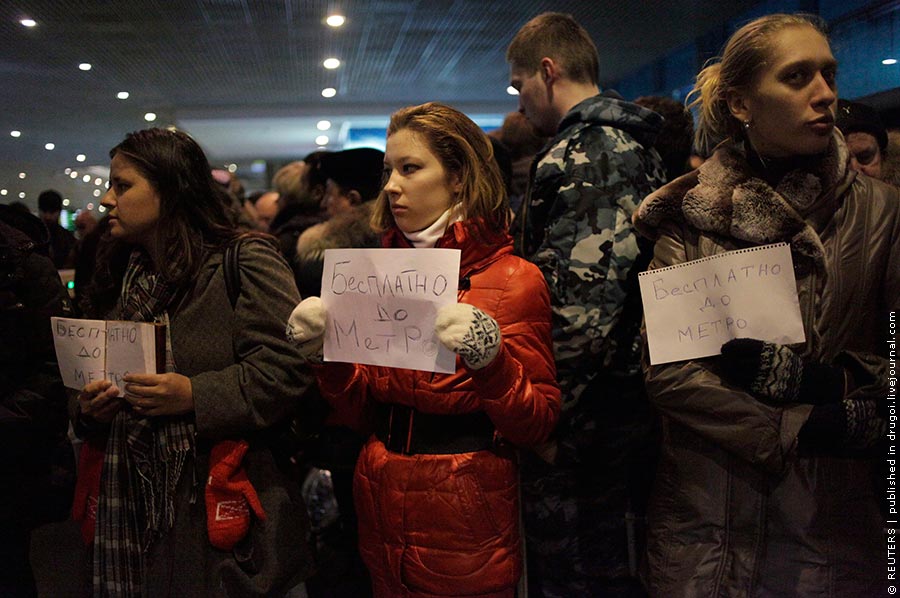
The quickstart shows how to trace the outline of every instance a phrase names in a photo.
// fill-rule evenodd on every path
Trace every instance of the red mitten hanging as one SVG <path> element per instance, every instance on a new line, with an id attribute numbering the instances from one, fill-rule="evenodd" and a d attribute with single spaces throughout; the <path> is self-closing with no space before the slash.
<path id="1" fill-rule="evenodd" d="M 209 476 L 205 491 L 205 499 L 207 511 L 208 535 L 211 543 L 214 547 L 224 550 L 230 550 L 247 534 L 250 524 L 250 508 L 259 520 L 265 520 L 266 516 L 255 490 L 249 481 L 241 463 L 249 444 L 244 440 L 239 441 L 227 440 L 218 443 L 213 447 L 210 456 Z"/>

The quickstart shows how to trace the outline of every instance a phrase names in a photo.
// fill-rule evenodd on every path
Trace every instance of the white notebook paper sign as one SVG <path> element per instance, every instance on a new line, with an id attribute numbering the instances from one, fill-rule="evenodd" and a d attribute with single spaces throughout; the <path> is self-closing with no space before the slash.
<path id="1" fill-rule="evenodd" d="M 324 345 L 324 360 L 367 364 L 443 373 L 455 373 L 456 356 L 439 342 L 434 332 L 436 313 L 440 307 L 457 302 L 460 251 L 453 249 L 382 249 L 334 249 L 325 251 L 321 298 L 328 312 Z"/>
<path id="2" fill-rule="evenodd" d="M 753 338 L 784 344 L 805 342 L 805 338 L 790 250 L 786 242 L 733 251 L 677 265 L 640 273 L 639 279 L 647 332 L 649 355 L 653 365 L 720 354 L 721 345 L 734 338 Z"/>
<path id="3" fill-rule="evenodd" d="M 129 321 L 110 321 L 52 317 L 51 322 L 56 353 L 63 384 L 69 388 L 80 389 L 88 383 L 108 379 L 120 389 L 119 396 L 123 396 L 124 383 L 122 379 L 127 373 L 156 373 L 165 369 L 165 327 L 158 324 Z"/>

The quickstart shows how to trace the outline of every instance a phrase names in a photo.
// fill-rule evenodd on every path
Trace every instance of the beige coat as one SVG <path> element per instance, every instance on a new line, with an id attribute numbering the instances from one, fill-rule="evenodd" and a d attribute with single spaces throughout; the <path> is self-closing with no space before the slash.
<path id="1" fill-rule="evenodd" d="M 663 433 L 661 457 L 649 515 L 648 559 L 644 578 L 652 597 L 697 597 L 826 596 L 839 598 L 881 596 L 886 590 L 886 551 L 874 483 L 876 458 L 854 455 L 843 458 L 797 455 L 797 435 L 812 410 L 809 405 L 769 406 L 720 378 L 716 357 L 645 368 L 648 394 L 662 415 Z M 735 249 L 779 241 L 791 242 L 801 310 L 808 342 L 796 350 L 822 362 L 844 359 L 872 377 L 862 376 L 856 394 L 886 398 L 884 360 L 868 353 L 885 353 L 886 311 L 900 308 L 900 191 L 846 171 L 846 149 L 838 134 L 817 178 L 788 175 L 778 186 L 779 195 L 761 181 L 748 176 L 747 163 L 735 148 L 722 149 L 698 171 L 679 178 L 646 199 L 635 219 L 640 231 L 657 239 L 652 269 L 663 267 Z"/>

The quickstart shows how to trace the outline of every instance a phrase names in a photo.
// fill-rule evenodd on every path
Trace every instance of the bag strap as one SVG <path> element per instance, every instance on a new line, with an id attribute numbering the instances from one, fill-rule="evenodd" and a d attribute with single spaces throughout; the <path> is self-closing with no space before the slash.
<path id="1" fill-rule="evenodd" d="M 232 309 L 235 309 L 237 301 L 241 292 L 241 283 L 239 261 L 240 247 L 244 239 L 240 238 L 226 248 L 223 259 L 223 271 L 226 290 Z"/>

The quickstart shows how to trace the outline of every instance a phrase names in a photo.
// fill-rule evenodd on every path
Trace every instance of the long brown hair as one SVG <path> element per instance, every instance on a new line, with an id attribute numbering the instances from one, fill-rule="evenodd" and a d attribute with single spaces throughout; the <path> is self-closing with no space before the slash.
<path id="1" fill-rule="evenodd" d="M 391 117 L 387 133 L 388 137 L 405 128 L 419 134 L 450 175 L 455 175 L 462 185 L 457 198 L 462 204 L 467 219 L 473 221 L 476 235 L 483 240 L 495 238 L 508 230 L 510 218 L 507 195 L 499 169 L 494 159 L 492 146 L 486 134 L 471 120 L 461 112 L 447 105 L 431 102 L 425 104 L 403 108 L 395 112 Z M 383 188 L 376 201 L 372 219 L 373 229 L 385 231 L 394 225 L 387 192 Z"/>
<path id="2" fill-rule="evenodd" d="M 209 162 L 199 145 L 184 132 L 158 128 L 152 128 L 131 133 L 110 151 L 110 158 L 120 155 L 132 163 L 151 184 L 160 197 L 160 215 L 155 227 L 164 255 L 156 266 L 160 274 L 169 284 L 186 287 L 194 279 L 208 253 L 220 250 L 239 235 L 230 206 L 230 199 L 212 177 Z M 100 244 L 93 283 L 87 290 L 85 312 L 97 317 L 114 305 L 132 246 L 106 236 Z"/>

